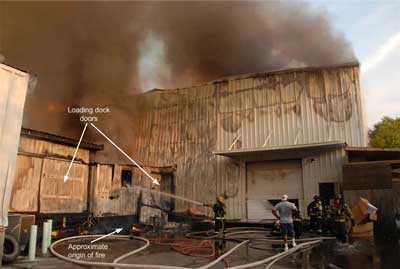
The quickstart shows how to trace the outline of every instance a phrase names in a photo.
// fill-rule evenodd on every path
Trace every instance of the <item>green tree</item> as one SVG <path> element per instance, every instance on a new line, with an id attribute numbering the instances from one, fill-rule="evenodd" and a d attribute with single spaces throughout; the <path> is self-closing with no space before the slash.
<path id="1" fill-rule="evenodd" d="M 369 131 L 369 135 L 370 141 L 371 146 L 381 148 L 391 148 L 400 147 L 400 117 L 394 118 L 389 117 L 385 116 L 381 121 L 374 125 L 374 127 Z"/>

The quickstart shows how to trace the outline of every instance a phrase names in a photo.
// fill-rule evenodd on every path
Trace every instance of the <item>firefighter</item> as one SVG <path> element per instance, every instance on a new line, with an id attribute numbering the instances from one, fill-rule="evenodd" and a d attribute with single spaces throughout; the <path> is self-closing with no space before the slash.
<path id="1" fill-rule="evenodd" d="M 310 222 L 311 230 L 317 231 L 319 233 L 323 232 L 322 231 L 322 222 L 323 208 L 322 203 L 318 195 L 315 195 L 312 202 L 308 205 L 307 210 L 308 215 L 310 218 Z"/>
<path id="2" fill-rule="evenodd" d="M 301 214 L 299 210 L 295 210 L 294 212 L 293 210 L 293 222 L 295 237 L 298 238 L 303 234 L 303 220 L 301 216 Z"/>
<path id="3" fill-rule="evenodd" d="M 352 225 L 354 225 L 354 222 L 351 210 L 348 206 L 344 201 L 340 195 L 336 195 L 334 199 L 332 210 L 333 226 L 333 231 L 337 239 L 341 241 L 343 243 L 347 242 L 348 237 L 347 234 L 346 223 L 349 219 L 350 220 L 352 221 Z"/>
<path id="4" fill-rule="evenodd" d="M 329 201 L 329 204 L 325 205 L 323 209 L 323 214 L 322 227 L 323 233 L 327 234 L 331 234 L 332 232 L 333 220 L 332 213 L 333 205 L 333 201 L 331 198 Z"/>
<path id="5" fill-rule="evenodd" d="M 215 228 L 215 232 L 219 233 L 223 233 L 225 226 L 226 204 L 225 206 L 225 197 L 224 195 L 220 195 L 216 198 L 216 202 L 215 202 L 212 207 L 214 214 Z"/>
<path id="6" fill-rule="evenodd" d="M 214 241 L 215 253 L 215 258 L 219 257 L 222 254 L 226 244 L 224 238 L 225 221 L 226 209 L 225 200 L 226 196 L 224 195 L 221 195 L 217 196 L 216 201 L 212 206 L 212 207 L 214 214 L 214 228 L 216 233 L 220 235 L 218 239 Z"/>

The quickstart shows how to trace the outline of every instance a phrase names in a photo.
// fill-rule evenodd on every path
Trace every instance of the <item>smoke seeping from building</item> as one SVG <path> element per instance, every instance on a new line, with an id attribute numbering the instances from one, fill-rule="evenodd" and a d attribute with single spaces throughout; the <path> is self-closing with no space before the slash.
<path id="1" fill-rule="evenodd" d="M 289 67 L 328 65 L 354 60 L 353 50 L 343 36 L 333 30 L 326 12 L 313 10 L 306 3 L 298 2 L 283 3 L 279 2 L 110 2 L 0 2 L 0 53 L 5 56 L 5 63 L 32 72 L 38 76 L 37 88 L 27 97 L 23 126 L 68 136 L 78 136 L 81 130 L 81 124 L 77 117 L 66 113 L 67 106 L 91 106 L 107 105 L 113 111 L 97 125 L 104 126 L 125 145 L 129 148 L 130 129 L 135 127 L 131 119 L 139 112 L 134 103 L 136 94 L 151 87 L 172 88 L 187 86 L 215 79 L 222 76 L 265 71 Z"/>

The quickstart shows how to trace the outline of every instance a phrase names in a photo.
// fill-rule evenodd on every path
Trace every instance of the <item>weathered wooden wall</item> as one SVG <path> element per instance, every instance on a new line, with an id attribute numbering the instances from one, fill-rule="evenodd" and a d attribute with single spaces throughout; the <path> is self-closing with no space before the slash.
<path id="1" fill-rule="evenodd" d="M 10 211 L 15 212 L 65 213 L 79 213 L 87 210 L 87 191 L 89 172 L 89 150 L 85 149 L 79 149 L 77 153 L 75 161 L 71 168 L 69 180 L 64 183 L 63 179 L 76 148 L 42 140 L 25 137 L 21 137 L 19 147 L 14 183 L 11 198 Z"/>
<path id="2" fill-rule="evenodd" d="M 375 235 L 377 240 L 394 240 L 397 234 L 396 230 L 395 217 L 400 215 L 400 185 L 396 178 L 399 161 L 373 161 L 369 162 L 354 162 L 347 164 L 343 167 L 343 183 L 344 195 L 350 206 L 357 204 L 360 197 L 367 199 L 372 204 L 378 208 L 378 218 L 376 224 Z"/>
<path id="3" fill-rule="evenodd" d="M 200 86 L 171 90 L 156 90 L 143 95 L 144 99 L 151 100 L 143 117 L 137 119 L 134 150 L 139 153 L 137 158 L 144 163 L 157 166 L 176 165 L 176 194 L 203 202 L 212 202 L 217 194 L 227 192 L 232 197 L 227 200 L 229 218 L 246 218 L 246 179 L 245 164 L 223 157 L 215 156 L 212 152 L 217 150 L 242 149 L 338 141 L 354 146 L 366 146 L 366 137 L 358 73 L 358 65 L 344 65 L 346 66 L 318 69 L 309 68 L 229 78 Z M 303 159 L 303 172 L 309 182 L 305 184 L 315 191 L 318 182 L 341 181 L 341 166 L 345 160 L 344 152 L 340 150 L 313 157 L 317 160 L 312 164 Z M 306 201 L 311 200 L 313 195 L 310 190 L 306 195 Z M 184 203 L 178 203 L 178 210 L 189 206 Z"/>
<path id="4" fill-rule="evenodd" d="M 15 179 L 12 195 L 10 210 L 14 212 L 37 212 L 49 214 L 56 213 L 80 213 L 88 210 L 98 216 L 124 216 L 137 214 L 137 206 L 140 190 L 133 187 L 126 188 L 121 185 L 121 173 L 124 168 L 133 171 L 132 185 L 141 186 L 148 189 L 152 188 L 151 182 L 145 175 L 132 165 L 104 164 L 93 163 L 89 164 L 89 150 L 83 149 L 78 150 L 75 161 L 71 168 L 68 181 L 64 183 L 63 178 L 76 148 L 55 143 L 27 137 L 22 137 L 19 149 Z M 142 207 L 141 214 L 141 221 L 149 223 L 151 215 L 161 215 L 160 210 L 148 207 Z M 151 205 L 159 205 L 160 197 L 156 195 L 151 195 L 147 192 L 142 192 L 142 202 Z M 152 177 L 160 179 L 160 173 L 152 173 Z M 109 199 L 112 195 L 116 199 Z"/>
<path id="5" fill-rule="evenodd" d="M 69 178 L 65 183 L 63 178 L 71 161 L 63 160 L 44 159 L 42 169 L 39 198 L 40 200 L 39 208 L 41 213 L 77 213 L 86 211 L 87 207 L 87 196 L 88 176 L 89 176 L 87 164 L 80 164 L 76 163 L 72 165 L 69 176 Z"/>
<path id="6" fill-rule="evenodd" d="M 41 174 L 42 164 L 43 160 L 39 158 L 32 157 L 20 155 L 17 158 L 16 170 L 11 202 L 10 207 L 10 211 L 15 212 L 36 212 L 38 209 L 38 197 Z"/>
<path id="7" fill-rule="evenodd" d="M 25 137 L 22 136 L 20 140 L 18 151 L 19 155 L 37 156 L 38 157 L 65 159 L 72 159 L 75 149 L 75 147 L 68 146 L 57 143 L 54 143 L 42 140 Z M 80 148 L 77 153 L 75 160 L 80 161 L 85 163 L 89 163 L 89 150 L 83 149 Z"/>
<path id="8" fill-rule="evenodd" d="M 121 181 L 121 173 L 122 167 L 118 165 L 106 164 L 97 164 L 91 166 L 92 171 L 91 176 L 91 212 L 98 216 L 125 215 L 131 215 L 136 214 L 136 195 L 134 191 L 127 188 L 122 188 Z M 134 174 L 132 184 L 138 184 L 136 176 Z M 114 199 L 110 199 L 111 196 Z"/>

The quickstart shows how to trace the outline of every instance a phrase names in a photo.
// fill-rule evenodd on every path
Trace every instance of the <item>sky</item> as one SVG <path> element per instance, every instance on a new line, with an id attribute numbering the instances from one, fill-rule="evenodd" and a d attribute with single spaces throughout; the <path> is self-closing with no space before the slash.
<path id="1" fill-rule="evenodd" d="M 361 84 L 364 95 L 364 105 L 367 123 L 370 128 L 384 116 L 396 117 L 400 116 L 400 0 L 393 1 L 349 0 L 336 0 L 332 1 L 310 0 L 310 4 L 317 10 L 322 10 L 326 12 L 335 29 L 339 33 L 343 33 L 352 45 L 356 55 L 361 64 Z"/>

